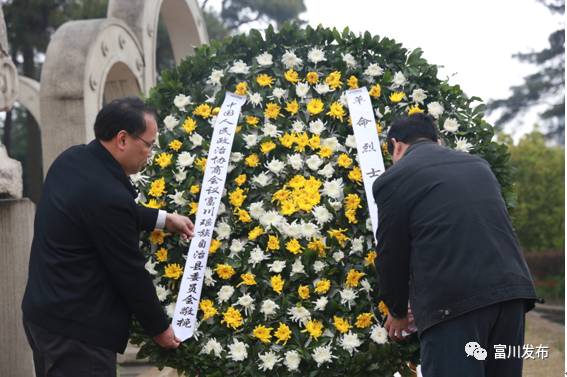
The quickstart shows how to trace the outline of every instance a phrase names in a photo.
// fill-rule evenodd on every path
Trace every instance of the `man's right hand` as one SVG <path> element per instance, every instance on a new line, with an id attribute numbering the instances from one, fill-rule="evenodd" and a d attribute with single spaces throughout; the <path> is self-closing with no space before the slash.
<path id="1" fill-rule="evenodd" d="M 174 349 L 178 348 L 181 342 L 174 334 L 173 329 L 170 325 L 165 331 L 158 335 L 153 338 L 156 343 L 162 347 L 168 349 Z"/>

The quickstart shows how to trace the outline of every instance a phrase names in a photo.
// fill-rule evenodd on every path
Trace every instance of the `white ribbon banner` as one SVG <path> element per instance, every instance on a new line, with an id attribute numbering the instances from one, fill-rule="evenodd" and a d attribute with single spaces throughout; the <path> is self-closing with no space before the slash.
<path id="1" fill-rule="evenodd" d="M 380 142 L 370 98 L 366 87 L 346 91 L 349 112 L 351 117 L 354 134 L 356 141 L 359 160 L 371 220 L 374 238 L 378 225 L 378 210 L 373 197 L 372 186 L 376 178 L 380 176 L 385 170 Z"/>
<path id="2" fill-rule="evenodd" d="M 228 166 L 236 128 L 242 105 L 245 103 L 246 97 L 227 92 L 216 121 L 208 154 L 206 167 L 201 189 L 193 237 L 190 244 L 172 323 L 175 335 L 182 341 L 192 337 L 195 330 L 196 320 L 209 250 L 222 194 L 224 189 Z"/>

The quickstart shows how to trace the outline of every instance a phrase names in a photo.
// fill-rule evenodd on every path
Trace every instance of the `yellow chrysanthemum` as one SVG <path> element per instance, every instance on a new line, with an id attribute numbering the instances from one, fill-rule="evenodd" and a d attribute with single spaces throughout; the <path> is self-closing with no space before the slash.
<path id="1" fill-rule="evenodd" d="M 182 126 L 183 131 L 189 134 L 193 132 L 197 127 L 197 123 L 194 119 L 190 118 L 187 118 L 184 122 Z"/>
<path id="2" fill-rule="evenodd" d="M 233 329 L 237 329 L 238 327 L 242 326 L 243 322 L 243 319 L 241 314 L 239 310 L 233 307 L 229 307 L 223 314 L 223 319 L 220 323 L 225 324 L 229 327 Z"/>
<path id="3" fill-rule="evenodd" d="M 317 154 L 322 158 L 328 158 L 332 156 L 333 152 L 333 151 L 331 148 L 327 147 L 321 147 L 318 152 Z"/>
<path id="4" fill-rule="evenodd" d="M 356 194 L 349 194 L 344 200 L 345 215 L 350 223 L 354 223 L 354 224 L 358 223 L 356 216 L 356 212 L 358 208 L 362 208 L 361 203 L 361 198 Z"/>
<path id="5" fill-rule="evenodd" d="M 320 279 L 315 285 L 315 287 L 314 291 L 319 294 L 326 294 L 329 290 L 331 286 L 331 281 L 327 279 Z"/>
<path id="6" fill-rule="evenodd" d="M 209 299 L 205 299 L 200 301 L 199 307 L 200 309 L 203 313 L 203 320 L 208 320 L 208 319 L 213 317 L 218 314 L 218 312 L 214 305 L 213 301 Z"/>
<path id="7" fill-rule="evenodd" d="M 290 69 L 284 73 L 284 76 L 286 80 L 294 84 L 298 82 L 299 81 L 299 77 L 298 72 L 297 72 L 292 68 Z"/>
<path id="8" fill-rule="evenodd" d="M 369 251 L 365 258 L 365 264 L 368 265 L 373 265 L 375 264 L 375 260 L 377 256 L 377 253 L 374 251 Z"/>
<path id="9" fill-rule="evenodd" d="M 201 117 L 205 119 L 206 119 L 212 116 L 212 107 L 209 105 L 205 103 L 198 106 L 194 109 L 193 114 Z"/>
<path id="10" fill-rule="evenodd" d="M 252 219 L 248 212 L 246 210 L 238 208 L 235 212 L 238 217 L 239 222 L 248 223 L 252 222 Z"/>
<path id="11" fill-rule="evenodd" d="M 376 124 L 376 129 L 378 134 L 381 134 L 382 133 L 383 129 L 380 123 L 378 121 Z"/>
<path id="12" fill-rule="evenodd" d="M 380 301 L 378 305 L 378 309 L 383 316 L 388 316 L 389 314 L 389 310 L 386 304 L 382 301 Z"/>
<path id="13" fill-rule="evenodd" d="M 197 213 L 198 209 L 198 202 L 192 202 L 190 203 L 189 204 L 189 214 L 193 214 Z"/>
<path id="14" fill-rule="evenodd" d="M 252 154 L 245 158 L 245 164 L 250 167 L 256 167 L 258 166 L 260 162 L 259 158 L 257 154 Z"/>
<path id="15" fill-rule="evenodd" d="M 279 238 L 277 236 L 273 235 L 269 235 L 267 245 L 267 249 L 272 251 L 277 250 L 279 250 L 280 246 Z"/>
<path id="16" fill-rule="evenodd" d="M 308 144 L 311 149 L 316 150 L 320 148 L 320 142 L 321 144 L 320 136 L 318 135 L 314 135 L 309 138 Z"/>
<path id="17" fill-rule="evenodd" d="M 338 120 L 343 121 L 343 118 L 346 114 L 343 105 L 339 102 L 337 101 L 332 103 L 329 110 L 326 114 L 335 119 L 340 119 Z"/>
<path id="18" fill-rule="evenodd" d="M 295 137 L 287 132 L 280 137 L 279 138 L 281 145 L 287 148 L 289 148 L 294 145 L 293 144 L 295 140 Z"/>
<path id="19" fill-rule="evenodd" d="M 279 116 L 281 109 L 281 107 L 277 104 L 272 102 L 267 104 L 265 109 L 264 114 L 267 119 L 275 119 Z"/>
<path id="20" fill-rule="evenodd" d="M 159 230 L 155 230 L 150 233 L 149 239 L 152 244 L 159 245 L 163 244 L 165 236 L 165 234 L 163 231 Z"/>
<path id="21" fill-rule="evenodd" d="M 177 152 L 181 147 L 183 143 L 180 141 L 176 139 L 170 142 L 168 146 L 169 146 L 169 148 Z"/>
<path id="22" fill-rule="evenodd" d="M 342 167 L 347 168 L 351 166 L 353 162 L 353 161 L 346 153 L 342 153 L 337 159 L 337 164 Z"/>
<path id="23" fill-rule="evenodd" d="M 288 326 L 287 325 L 280 322 L 278 328 L 274 334 L 274 335 L 277 339 L 276 343 L 282 342 L 284 346 L 290 338 L 291 339 L 292 332 Z"/>
<path id="24" fill-rule="evenodd" d="M 355 89 L 359 87 L 358 84 L 358 80 L 356 76 L 352 75 L 348 78 L 347 82 L 347 86 L 348 85 L 350 89 Z"/>
<path id="25" fill-rule="evenodd" d="M 240 188 L 236 188 L 235 190 L 229 193 L 229 201 L 231 205 L 238 208 L 238 207 L 242 206 L 243 203 L 247 196 L 247 195 L 244 194 L 244 190 Z"/>
<path id="26" fill-rule="evenodd" d="M 334 316 L 333 318 L 334 326 L 340 333 L 347 333 L 351 328 L 352 327 L 348 321 L 348 320 L 338 316 Z"/>
<path id="27" fill-rule="evenodd" d="M 233 180 L 239 186 L 243 185 L 246 181 L 247 177 L 246 174 L 241 174 Z"/>
<path id="28" fill-rule="evenodd" d="M 326 254 L 326 250 L 327 248 L 323 238 L 316 238 L 309 242 L 307 247 L 311 250 L 316 251 L 317 251 L 320 257 L 324 257 Z"/>
<path id="29" fill-rule="evenodd" d="M 171 165 L 173 155 L 169 153 L 164 152 L 159 154 L 158 154 L 155 159 L 155 163 L 160 166 L 161 169 L 165 168 L 170 165 Z"/>
<path id="30" fill-rule="evenodd" d="M 286 249 L 291 252 L 291 253 L 296 255 L 302 252 L 301 245 L 297 239 L 292 239 L 286 243 Z"/>
<path id="31" fill-rule="evenodd" d="M 240 82 L 236 85 L 235 89 L 235 93 L 242 96 L 246 95 L 248 91 L 248 84 L 245 82 Z"/>
<path id="32" fill-rule="evenodd" d="M 155 253 L 156 260 L 159 262 L 163 262 L 167 261 L 168 255 L 168 251 L 167 249 L 162 247 L 163 248 L 158 249 Z"/>
<path id="33" fill-rule="evenodd" d="M 219 114 L 221 108 L 218 105 L 216 108 L 215 106 L 212 110 L 212 115 L 218 115 L 218 112 Z"/>
<path id="34" fill-rule="evenodd" d="M 256 126 L 259 122 L 259 118 L 254 116 L 248 115 L 245 118 L 246 123 L 251 126 Z"/>
<path id="35" fill-rule="evenodd" d="M 370 91 L 369 90 L 369 95 L 374 98 L 376 98 L 380 97 L 381 93 L 381 86 L 378 84 L 374 84 L 376 85 L 372 85 Z"/>
<path id="36" fill-rule="evenodd" d="M 272 276 L 270 280 L 271 286 L 274 292 L 281 294 L 282 292 L 285 281 L 281 276 L 282 275 L 279 274 Z"/>
<path id="37" fill-rule="evenodd" d="M 271 151 L 276 148 L 276 144 L 274 142 L 270 141 L 265 141 L 267 142 L 263 142 L 260 147 L 261 151 L 263 154 L 267 154 Z"/>
<path id="38" fill-rule="evenodd" d="M 191 194 L 195 194 L 199 193 L 200 189 L 200 187 L 197 183 L 196 185 L 192 185 L 189 190 Z"/>
<path id="39" fill-rule="evenodd" d="M 175 263 L 173 264 L 168 264 L 165 268 L 164 273 L 164 277 L 176 280 L 180 278 L 183 274 L 183 270 L 181 266 L 179 264 Z"/>
<path id="40" fill-rule="evenodd" d="M 365 272 L 360 272 L 354 269 L 350 269 L 345 280 L 345 285 L 350 288 L 354 288 L 358 286 L 359 284 L 360 279 L 365 276 Z"/>
<path id="41" fill-rule="evenodd" d="M 204 171 L 206 167 L 207 159 L 206 157 L 202 157 L 195 160 L 195 167 L 201 171 Z"/>
<path id="42" fill-rule="evenodd" d="M 348 177 L 350 180 L 358 184 L 361 184 L 362 182 L 362 176 L 361 169 L 357 166 L 356 166 L 349 172 Z"/>
<path id="43" fill-rule="evenodd" d="M 255 275 L 251 273 L 244 273 L 246 274 L 241 274 L 241 277 L 242 281 L 236 286 L 238 287 L 242 285 L 252 286 L 257 284 L 255 279 Z"/>
<path id="44" fill-rule="evenodd" d="M 306 146 L 309 145 L 310 138 L 306 132 L 302 132 L 295 135 L 294 143 L 296 144 L 295 151 L 299 152 L 303 152 L 304 151 Z"/>
<path id="45" fill-rule="evenodd" d="M 415 104 L 409 107 L 407 112 L 408 114 L 408 116 L 410 116 L 417 113 L 423 113 L 424 111 L 424 110 L 420 108 L 418 104 Z"/>
<path id="46" fill-rule="evenodd" d="M 264 233 L 264 229 L 260 226 L 257 226 L 251 230 L 248 234 L 249 241 L 250 240 L 254 240 Z"/>
<path id="47" fill-rule="evenodd" d="M 310 337 L 314 338 L 316 340 L 322 335 L 324 327 L 323 326 L 322 322 L 318 320 L 309 320 L 305 326 L 305 329 L 300 332 L 305 332 L 309 333 Z"/>
<path id="48" fill-rule="evenodd" d="M 292 100 L 294 101 L 286 102 L 286 109 L 290 114 L 295 115 L 299 110 L 299 105 L 296 99 Z"/>
<path id="49" fill-rule="evenodd" d="M 263 343 L 270 343 L 272 335 L 271 334 L 271 330 L 272 332 L 273 328 L 264 326 L 262 325 L 257 325 L 254 329 L 252 335 Z"/>
<path id="50" fill-rule="evenodd" d="M 310 290 L 308 286 L 304 285 L 300 285 L 298 288 L 298 294 L 300 298 L 304 300 L 309 298 L 310 296 Z"/>
<path id="51" fill-rule="evenodd" d="M 344 247 L 347 240 L 351 239 L 348 237 L 343 233 L 347 231 L 347 229 L 332 229 L 327 231 L 328 235 L 333 238 L 335 238 L 342 248 L 343 247 Z"/>
<path id="52" fill-rule="evenodd" d="M 373 317 L 372 313 L 366 312 L 367 313 L 362 313 L 359 315 L 357 317 L 355 324 L 356 327 L 361 329 L 370 327 L 372 325 Z"/>
<path id="53" fill-rule="evenodd" d="M 291 215 L 296 212 L 298 207 L 295 205 L 293 201 L 289 200 L 285 200 L 281 202 L 280 207 L 280 213 L 285 216 L 287 216 Z"/>
<path id="54" fill-rule="evenodd" d="M 281 202 L 290 198 L 291 196 L 291 191 L 287 190 L 284 188 L 275 192 L 272 196 L 272 202 L 276 201 Z"/>
<path id="55" fill-rule="evenodd" d="M 306 76 L 306 81 L 310 84 L 315 84 L 318 82 L 319 78 L 318 74 L 316 72 L 310 71 L 312 72 L 308 72 Z"/>
<path id="56" fill-rule="evenodd" d="M 164 202 L 163 201 L 159 201 L 155 199 L 150 199 L 146 204 L 142 203 L 145 207 L 149 208 L 160 209 L 164 204 Z"/>
<path id="57" fill-rule="evenodd" d="M 262 87 L 268 86 L 271 87 L 274 81 L 274 78 L 267 74 L 261 74 L 256 77 L 256 82 Z"/>
<path id="58" fill-rule="evenodd" d="M 341 73 L 339 71 L 335 71 L 331 73 L 325 78 L 325 82 L 329 85 L 330 88 L 335 89 L 339 88 L 342 86 L 342 82 L 340 81 L 341 77 Z"/>
<path id="59" fill-rule="evenodd" d="M 320 99 L 317 98 L 311 99 L 307 105 L 307 111 L 312 115 L 316 115 L 322 112 L 324 108 L 324 104 Z"/>
<path id="60" fill-rule="evenodd" d="M 212 238 L 210 246 L 209 251 L 210 254 L 214 254 L 219 249 L 222 244 L 221 240 L 213 239 Z"/>
<path id="61" fill-rule="evenodd" d="M 224 280 L 228 280 L 229 279 L 235 274 L 235 271 L 233 267 L 227 264 L 217 264 L 215 268 L 215 271 L 220 278 Z"/>
<path id="62" fill-rule="evenodd" d="M 389 96 L 390 101 L 394 102 L 392 103 L 397 103 L 401 101 L 405 98 L 405 93 L 401 91 L 396 91 Z"/>

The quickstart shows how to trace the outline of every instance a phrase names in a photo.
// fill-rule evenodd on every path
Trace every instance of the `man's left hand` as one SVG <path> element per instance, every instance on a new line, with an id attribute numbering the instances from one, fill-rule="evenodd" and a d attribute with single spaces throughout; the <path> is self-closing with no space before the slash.
<path id="1" fill-rule="evenodd" d="M 168 213 L 166 217 L 165 228 L 169 231 L 173 233 L 179 233 L 183 238 L 188 239 L 193 238 L 194 225 L 188 217 L 173 213 Z"/>
<path id="2" fill-rule="evenodd" d="M 404 339 L 404 336 L 402 335 L 402 331 L 408 331 L 409 321 L 407 316 L 403 318 L 399 319 L 395 318 L 390 314 L 388 314 L 388 317 L 384 326 L 384 327 L 388 333 L 390 338 L 396 341 L 400 341 Z"/>

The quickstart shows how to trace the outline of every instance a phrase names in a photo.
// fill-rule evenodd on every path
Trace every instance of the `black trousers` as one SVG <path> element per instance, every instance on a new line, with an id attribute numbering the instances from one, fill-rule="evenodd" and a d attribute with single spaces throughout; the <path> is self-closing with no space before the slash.
<path id="1" fill-rule="evenodd" d="M 523 358 L 518 349 L 522 350 L 524 342 L 525 318 L 525 300 L 513 300 L 503 302 L 478 309 L 434 326 L 426 330 L 420 335 L 421 353 L 421 365 L 423 377 L 453 377 L 457 375 L 461 377 L 522 377 Z M 483 350 L 474 351 L 476 345 L 469 342 L 475 342 L 486 351 L 486 357 L 483 361 Z"/>
<path id="2" fill-rule="evenodd" d="M 116 353 L 110 350 L 101 347 L 90 345 L 80 341 L 64 337 L 50 332 L 28 321 L 24 320 L 24 328 L 29 343 L 32 348 L 36 377 L 116 377 Z"/>

